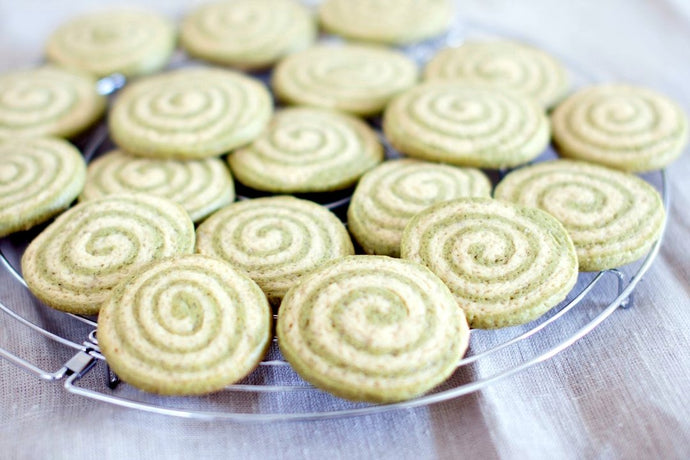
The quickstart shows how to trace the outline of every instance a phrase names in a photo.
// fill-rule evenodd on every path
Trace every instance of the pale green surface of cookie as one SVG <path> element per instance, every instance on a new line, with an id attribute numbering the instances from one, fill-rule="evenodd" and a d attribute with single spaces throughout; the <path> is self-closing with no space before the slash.
<path id="1" fill-rule="evenodd" d="M 672 162 L 682 153 L 688 142 L 688 118 L 680 107 L 665 96 L 650 89 L 624 84 L 604 84 L 584 88 L 569 97 L 554 109 L 552 117 L 554 141 L 561 156 L 588 161 L 629 172 L 641 172 L 662 168 Z"/>
<path id="2" fill-rule="evenodd" d="M 287 108 L 278 112 L 262 135 L 250 145 L 234 152 L 228 156 L 228 161 L 235 177 L 244 184 L 259 190 L 283 193 L 318 192 L 342 189 L 354 184 L 362 174 L 382 161 L 384 157 L 383 149 L 375 132 L 359 119 L 330 110 L 309 108 Z"/>
<path id="3" fill-rule="evenodd" d="M 324 207 L 313 202 L 286 196 L 247 200 L 234 203 L 215 213 L 197 228 L 197 252 L 226 260 L 242 271 L 259 284 L 272 304 L 278 304 L 287 290 L 320 265 L 334 259 L 354 253 L 353 245 L 345 228 L 338 218 Z"/>
<path id="4" fill-rule="evenodd" d="M 502 89 L 507 89 L 535 99 L 545 108 L 551 107 L 565 96 L 570 86 L 569 76 L 564 66 L 553 57 L 542 50 L 521 43 L 504 40 L 468 41 L 458 47 L 441 49 L 425 66 L 424 80 L 449 80 L 462 82 L 487 84 Z"/>
<path id="5" fill-rule="evenodd" d="M 366 253 L 400 257 L 400 241 L 406 225 L 412 217 L 435 203 L 463 197 L 490 197 L 492 184 L 480 170 L 432 163 L 411 159 L 400 159 L 386 162 L 364 175 L 357 185 L 348 210 L 348 229 Z"/>
<path id="6" fill-rule="evenodd" d="M 287 293 L 278 313 L 277 330 L 278 342 L 283 355 L 303 378 L 318 387 L 346 399 L 373 402 L 394 402 L 416 397 L 438 385 L 451 375 L 468 347 L 469 331 L 465 317 L 445 285 L 425 267 L 412 262 L 380 256 L 351 256 L 331 262 L 318 269 Z"/>
<path id="7" fill-rule="evenodd" d="M 87 72 L 97 77 L 102 77 L 116 73 L 129 77 L 152 73 L 166 66 L 175 48 L 176 36 L 175 28 L 169 20 L 155 13 L 141 9 L 125 9 L 121 8 L 92 13 L 77 17 L 63 24 L 54 31 L 49 38 L 46 47 L 47 59 L 59 65 Z"/>
<path id="8" fill-rule="evenodd" d="M 273 76 L 272 84 L 277 97 L 286 103 L 340 110 L 354 115 L 368 116 L 380 113 L 391 98 L 415 84 L 418 78 L 418 71 L 415 63 L 400 52 L 381 47 L 360 45 L 318 45 L 283 59 L 276 67 Z"/>
<path id="9" fill-rule="evenodd" d="M 455 15 L 452 0 L 326 0 L 319 6 L 319 18 L 324 30 L 353 40 L 391 44 L 407 44 L 440 35 L 448 29 Z"/>
<path id="10" fill-rule="evenodd" d="M 68 207 L 81 191 L 84 184 L 86 173 L 86 165 L 80 152 L 69 143 L 61 139 L 49 138 L 19 139 L 0 142 L 0 237 L 22 230 L 26 230 L 49 219 Z"/>
<path id="11" fill-rule="evenodd" d="M 564 299 L 576 283 L 578 275 L 578 261 L 573 243 L 563 226 L 552 216 L 543 211 L 487 198 L 463 198 L 434 205 L 413 218 L 405 229 L 401 245 L 402 257 L 421 263 L 441 278 L 456 298 L 458 304 L 466 313 L 470 326 L 474 328 L 491 329 L 523 324 L 538 318 Z"/>
<path id="12" fill-rule="evenodd" d="M 136 157 L 119 150 L 114 150 L 103 155 L 90 163 L 88 167 L 86 183 L 80 198 L 81 202 L 117 193 L 136 192 L 146 193 L 166 198 L 179 204 L 187 211 L 194 222 L 200 221 L 220 208 L 229 204 L 235 199 L 234 183 L 228 170 L 222 160 L 215 158 L 185 161 Z"/>
<path id="13" fill-rule="evenodd" d="M 282 57 L 310 46 L 316 39 L 317 31 L 316 22 L 311 12 L 304 6 L 294 0 L 233 0 L 202 5 L 186 17 L 182 23 L 180 34 L 181 45 L 190 55 L 214 62 L 243 69 L 260 69 L 270 66 Z"/>
<path id="14" fill-rule="evenodd" d="M 31 292 L 48 306 L 72 313 L 89 315 L 98 313 L 102 303 L 109 297 L 115 286 L 141 266 L 151 261 L 194 252 L 194 226 L 185 210 L 178 205 L 166 199 L 145 194 L 119 194 L 79 204 L 62 214 L 30 243 L 21 260 L 23 276 Z"/>
<path id="15" fill-rule="evenodd" d="M 140 79 L 120 92 L 109 114 L 109 125 L 111 137 L 119 147 L 131 154 L 149 157 L 187 159 L 197 159 L 220 155 L 254 140 L 264 128 L 272 115 L 273 105 L 269 92 L 260 81 L 233 71 L 211 68 L 192 67 Z"/>
<path id="16" fill-rule="evenodd" d="M 543 109 L 533 100 L 517 94 L 481 85 L 446 82 L 427 82 L 413 88 L 395 98 L 387 107 L 384 115 L 383 130 L 394 148 L 406 155 L 426 160 L 444 162 L 457 165 L 496 169 L 516 166 L 531 161 L 547 148 L 550 138 L 549 121 Z"/>
<path id="17" fill-rule="evenodd" d="M 261 289 L 251 280 L 224 261 L 199 255 L 186 255 L 153 262 L 139 269 L 118 285 L 103 306 L 98 318 L 98 341 L 100 349 L 113 371 L 124 381 L 145 391 L 167 395 L 189 395 L 204 394 L 216 391 L 243 378 L 255 368 L 265 354 L 272 337 L 271 332 L 272 317 L 269 305 Z"/>
<path id="18" fill-rule="evenodd" d="M 654 242 L 660 237 L 665 222 L 665 211 L 659 193 L 649 184 L 636 176 L 589 163 L 570 160 L 555 160 L 522 168 L 507 175 L 498 185 L 495 191 L 495 198 L 545 210 L 558 219 L 570 234 L 576 248 L 581 271 L 594 271 L 615 268 L 637 260 L 648 252 Z"/>
<path id="19" fill-rule="evenodd" d="M 78 134 L 93 124 L 104 112 L 106 105 L 106 99 L 97 93 L 96 80 L 89 75 L 52 66 L 44 66 L 33 69 L 11 71 L 0 75 L 0 141 L 22 137 L 34 137 L 53 136 L 67 138 Z"/>

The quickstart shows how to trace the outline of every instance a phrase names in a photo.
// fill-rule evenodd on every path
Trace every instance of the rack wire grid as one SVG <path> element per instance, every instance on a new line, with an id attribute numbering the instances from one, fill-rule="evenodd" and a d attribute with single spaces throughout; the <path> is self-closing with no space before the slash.
<path id="1" fill-rule="evenodd" d="M 264 422 L 324 419 L 355 416 L 417 407 L 440 402 L 472 393 L 553 357 L 589 333 L 619 308 L 633 305 L 633 291 L 652 264 L 662 244 L 663 234 L 642 260 L 621 268 L 592 273 L 580 273 L 577 285 L 563 302 L 539 319 L 528 324 L 500 330 L 472 330 L 468 354 L 458 362 L 456 371 L 449 380 L 425 395 L 408 401 L 382 405 L 349 402 L 322 392 L 301 379 L 282 357 L 275 337 L 267 355 L 255 371 L 239 383 L 226 387 L 223 391 L 202 397 L 164 397 L 143 392 L 119 381 L 110 371 L 99 349 L 96 333 L 97 324 L 95 319 L 51 310 L 33 297 L 23 295 L 28 301 L 5 305 L 7 292 L 0 294 L 0 310 L 7 319 L 0 327 L 25 327 L 35 336 L 36 344 L 43 338 L 50 353 L 65 357 L 64 363 L 55 370 L 45 369 L 9 349 L 11 344 L 0 344 L 0 356 L 45 381 L 61 382 L 67 392 L 95 400 L 159 414 L 206 420 L 226 420 L 244 422 Z M 508 38 L 521 40 L 515 34 L 481 24 L 457 21 L 454 27 L 442 37 L 404 48 L 408 55 L 422 65 L 439 47 L 460 45 L 467 38 Z M 44 226 L 0 239 L 0 279 L 7 279 L 14 294 L 28 288 L 20 272 L 20 259 L 27 244 Z M 105 125 L 100 125 L 75 143 L 81 148 L 87 161 L 112 148 Z M 325 205 L 344 220 L 352 189 L 343 192 L 305 196 Z M 576 86 L 606 80 L 603 72 L 596 73 L 553 52 L 568 67 Z M 666 174 L 664 170 L 643 176 L 661 192 L 665 209 L 670 210 L 670 197 Z M 112 95 L 126 83 L 123 77 L 116 75 L 99 80 L 99 92 Z M 261 195 L 237 184 L 238 199 L 248 199 Z M 170 67 L 189 65 L 189 59 L 178 53 Z M 556 157 L 551 146 L 537 161 Z M 398 156 L 381 135 L 388 157 Z M 380 120 L 371 120 L 372 126 L 380 132 Z M 508 171 L 499 171 L 491 178 L 495 181 Z M 271 74 L 255 75 L 266 82 Z M 324 37 L 325 41 L 338 41 L 333 37 Z"/>

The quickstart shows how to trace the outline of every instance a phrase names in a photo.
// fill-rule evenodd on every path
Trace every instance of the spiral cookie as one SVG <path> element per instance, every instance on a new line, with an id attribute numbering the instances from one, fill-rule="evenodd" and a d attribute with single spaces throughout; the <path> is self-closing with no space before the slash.
<path id="1" fill-rule="evenodd" d="M 632 175 L 588 163 L 569 160 L 557 160 L 537 164 L 514 171 L 501 181 L 495 191 L 495 198 L 542 209 L 557 218 L 570 234 L 576 248 L 581 271 L 592 271 L 610 269 L 635 261 L 648 252 L 652 244 L 660 237 L 665 219 L 665 212 L 659 194 L 651 185 Z"/>
<path id="2" fill-rule="evenodd" d="M 318 269 L 287 293 L 278 314 L 277 333 L 281 351 L 296 371 L 307 381 L 338 396 L 353 400 L 375 402 L 393 402 L 415 397 L 438 385 L 451 375 L 468 346 L 469 330 L 465 317 L 445 285 L 427 269 L 412 262 L 378 256 L 351 256 L 334 261 Z"/>
<path id="3" fill-rule="evenodd" d="M 167 198 L 181 205 L 189 214 L 192 220 L 196 222 L 200 221 L 218 209 L 232 202 L 235 198 L 233 182 L 228 170 L 220 159 L 214 158 L 184 161 L 145 158 L 131 156 L 118 150 L 107 153 L 90 163 L 83 192 L 79 198 L 84 201 L 95 199 L 110 194 L 128 192 L 137 192 L 146 193 Z"/>
<path id="4" fill-rule="evenodd" d="M 661 94 L 645 88 L 621 84 L 608 84 L 588 87 L 572 95 L 556 108 L 552 116 L 554 140 L 561 156 L 589 161 L 629 172 L 648 171 L 664 167 L 680 155 L 688 141 L 688 119 L 679 106 Z"/>
<path id="5" fill-rule="evenodd" d="M 564 299 L 577 281 L 578 263 L 573 244 L 565 229 L 555 218 L 543 211 L 485 198 L 462 198 L 432 206 L 412 219 L 406 228 L 401 243 L 402 257 L 421 263 L 428 267 L 445 282 L 466 314 L 471 327 L 491 329 L 521 324 L 535 319 Z"/>
<path id="6" fill-rule="evenodd" d="M 244 377 L 256 367 L 266 351 L 272 337 L 270 333 L 272 316 L 265 297 L 256 283 L 223 261 L 198 255 L 188 255 L 153 262 L 136 271 L 115 289 L 103 306 L 98 319 L 98 340 L 100 348 L 108 363 L 119 377 L 132 385 L 149 392 L 170 395 L 204 394 L 218 390 Z"/>
<path id="7" fill-rule="evenodd" d="M 354 117 L 323 109 L 299 108 L 289 108 L 281 111 L 274 117 L 267 130 L 248 147 L 236 151 L 227 158 L 235 177 L 244 184 L 259 190 L 287 193 L 304 192 L 317 192 L 341 189 L 354 184 L 362 174 L 383 160 L 384 154 L 375 132 L 367 125 Z"/>
<path id="8" fill-rule="evenodd" d="M 537 103 L 526 97 L 489 87 L 445 82 L 429 82 L 418 86 L 395 98 L 386 109 L 384 116 L 384 132 L 394 147 L 409 156 L 459 165 L 486 168 L 512 167 L 532 160 L 546 149 L 550 139 L 549 122 L 543 110 Z"/>
<path id="9" fill-rule="evenodd" d="M 178 205 L 166 199 L 144 194 L 119 194 L 80 204 L 65 212 L 32 241 L 23 255 L 21 264 L 24 277 L 32 293 L 47 305 L 60 310 L 80 314 L 96 314 L 114 287 L 134 270 L 151 261 L 186 253 L 194 252 L 194 227 L 186 212 Z"/>
<path id="10" fill-rule="evenodd" d="M 272 304 L 279 303 L 286 291 L 308 273 L 330 260 L 354 253 L 353 247 L 345 228 L 338 218 L 325 208 L 313 202 L 285 196 L 256 199 L 235 203 L 220 210 L 200 225 L 197 231 L 197 251 L 203 254 L 224 259 L 250 276 L 263 290 Z"/>
<path id="11" fill-rule="evenodd" d="M 270 119 L 273 110 L 271 96 L 263 85 L 258 81 L 231 71 L 207 68 L 187 68 L 140 80 L 123 90 L 115 101 L 109 117 L 110 133 L 116 144 L 128 152 L 139 156 L 185 159 L 195 159 L 221 155 L 236 147 L 252 141 L 263 129 Z"/>
<path id="12" fill-rule="evenodd" d="M 473 83 L 482 83 L 502 89 L 508 89 L 535 99 L 544 107 L 548 108 L 563 98 L 569 87 L 569 78 L 566 70 L 558 61 L 548 54 L 536 48 L 515 42 L 500 40 L 494 41 L 470 41 L 457 48 L 446 48 L 437 53 L 426 66 L 424 76 L 426 80 L 449 80 Z"/>
<path id="13" fill-rule="evenodd" d="M 321 23 L 326 31 L 355 40 L 394 44 L 405 44 L 433 37 L 447 30 L 453 18 L 453 8 L 451 0 L 327 0 L 320 5 L 319 16 Z"/>
<path id="14" fill-rule="evenodd" d="M 418 78 L 416 64 L 400 52 L 384 48 L 360 45 L 329 46 L 322 45 L 313 47 L 285 58 L 276 68 L 273 77 L 273 86 L 277 96 L 282 100 L 289 103 L 341 110 L 355 115 L 368 116 L 381 112 L 389 100 L 394 96 L 415 84 Z"/>
<path id="15" fill-rule="evenodd" d="M 14 71 L 0 75 L 0 141 L 11 138 L 48 136 L 69 137 L 76 135 L 94 123 L 104 113 L 106 102 L 105 98 L 96 92 L 96 80 L 87 75 L 50 66 L 46 66 L 34 69 Z"/>
<path id="16" fill-rule="evenodd" d="M 461 168 L 409 159 L 388 161 L 364 175 L 358 184 L 348 209 L 348 225 L 350 231 L 366 253 L 387 255 L 395 257 L 400 257 L 400 242 L 404 228 L 412 217 L 435 203 L 463 197 L 489 197 L 491 193 L 491 184 L 486 176 L 477 169 Z"/>
<path id="17" fill-rule="evenodd" d="M 293 0 L 237 0 L 203 5 L 184 19 L 181 30 L 181 44 L 189 54 L 207 60 L 244 69 L 255 69 L 267 67 L 286 55 L 305 48 L 316 40 L 316 25 L 311 13 L 307 8 Z"/>
<path id="18" fill-rule="evenodd" d="M 84 184 L 86 172 L 86 166 L 83 158 L 78 150 L 66 141 L 54 138 L 38 138 L 34 139 L 18 139 L 0 143 L 0 238 L 16 231 L 28 229 L 35 225 L 43 222 L 67 208 L 80 192 Z"/>
<path id="19" fill-rule="evenodd" d="M 47 58 L 59 65 L 84 71 L 99 77 L 119 73 L 128 77 L 151 73 L 163 68 L 167 63 L 175 47 L 175 31 L 173 25 L 167 19 L 146 10 L 128 9 L 120 9 L 90 14 L 75 18 L 59 27 L 49 38 L 46 49 Z"/>

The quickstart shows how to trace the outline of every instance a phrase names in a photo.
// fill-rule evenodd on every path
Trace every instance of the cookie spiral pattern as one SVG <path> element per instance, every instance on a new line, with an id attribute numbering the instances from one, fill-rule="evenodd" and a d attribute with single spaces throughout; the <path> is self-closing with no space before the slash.
<path id="1" fill-rule="evenodd" d="M 508 89 L 535 99 L 545 108 L 551 107 L 564 97 L 569 87 L 569 78 L 566 70 L 555 58 L 537 48 L 514 42 L 498 40 L 499 41 L 470 41 L 457 48 L 446 48 L 437 53 L 426 66 L 424 74 L 425 80 L 449 80 L 485 84 L 504 89 Z"/>
<path id="2" fill-rule="evenodd" d="M 537 318 L 564 299 L 577 281 L 578 263 L 573 243 L 562 225 L 552 216 L 538 209 L 524 207 L 486 198 L 464 198 L 434 205 L 411 220 L 405 230 L 401 245 L 402 257 L 424 264 L 445 282 L 466 314 L 471 327 L 490 329 L 522 324 Z"/>
<path id="3" fill-rule="evenodd" d="M 104 113 L 106 102 L 105 98 L 96 92 L 96 80 L 87 75 L 50 66 L 45 66 L 34 69 L 14 71 L 0 75 L 0 141 L 20 137 L 30 137 L 53 136 L 66 138 L 76 135 L 94 123 Z"/>
<path id="4" fill-rule="evenodd" d="M 588 163 L 569 160 L 555 160 L 523 168 L 513 172 L 504 178 L 495 190 L 495 198 L 542 209 L 557 218 L 564 226 L 573 240 L 578 256 L 580 271 L 592 271 L 610 269 L 635 261 L 648 252 L 652 244 L 660 237 L 665 219 L 665 212 L 660 195 L 652 186 L 635 176 Z"/>
<path id="5" fill-rule="evenodd" d="M 307 8 L 293 0 L 236 0 L 203 5 L 185 18 L 181 27 L 181 44 L 192 56 L 244 69 L 259 69 L 269 66 L 285 55 L 304 49 L 316 40 L 317 30 L 315 20 Z"/>
<path id="6" fill-rule="evenodd" d="M 418 77 L 416 64 L 400 52 L 374 46 L 354 45 L 331 46 L 321 45 L 293 54 L 279 63 L 275 70 L 273 78 L 273 87 L 278 97 L 288 103 L 341 110 L 355 115 L 368 116 L 381 112 L 391 98 L 415 84 Z"/>
<path id="7" fill-rule="evenodd" d="M 351 256 L 326 264 L 288 292 L 278 313 L 277 334 L 281 352 L 300 375 L 315 385 L 340 397 L 357 401 L 392 402 L 413 398 L 433 388 L 451 375 L 468 346 L 469 330 L 465 317 L 445 285 L 426 268 L 412 262 L 378 256 Z"/>
<path id="8" fill-rule="evenodd" d="M 141 79 L 124 89 L 114 103 L 109 118 L 111 136 L 117 145 L 129 153 L 141 156 L 183 159 L 195 159 L 221 155 L 234 148 L 252 141 L 263 129 L 270 119 L 273 110 L 271 97 L 265 87 L 257 80 L 231 71 L 207 68 L 188 68 Z"/>
<path id="9" fill-rule="evenodd" d="M 350 231 L 366 253 L 399 257 L 402 233 L 410 219 L 423 210 L 436 203 L 462 197 L 489 197 L 491 193 L 491 183 L 480 170 L 468 168 L 461 168 L 409 159 L 401 159 L 387 162 L 370 171 L 362 177 L 357 186 L 348 209 L 348 226 Z"/>
<path id="10" fill-rule="evenodd" d="M 523 96 L 488 87 L 446 82 L 429 82 L 418 86 L 395 98 L 386 109 L 383 123 L 384 132 L 394 147 L 403 153 L 413 157 L 463 166 L 486 168 L 499 168 L 516 166 L 532 160 L 546 149 L 550 139 L 549 122 L 542 108 L 535 102 Z"/>
<path id="11" fill-rule="evenodd" d="M 590 86 L 572 95 L 556 108 L 552 116 L 554 141 L 561 156 L 585 160 L 629 172 L 648 171 L 664 167 L 681 154 L 688 141 L 688 119 L 679 106 L 661 94 L 645 88 L 621 84 Z"/>
<path id="12" fill-rule="evenodd" d="M 31 242 L 22 258 L 22 272 L 31 292 L 47 305 L 60 310 L 80 314 L 96 314 L 114 287 L 134 270 L 151 261 L 192 252 L 194 248 L 194 226 L 184 209 L 166 199 L 143 194 L 121 194 L 79 204 L 61 215 Z"/>
<path id="13" fill-rule="evenodd" d="M 271 312 L 265 297 L 257 285 L 226 262 L 198 255 L 188 255 L 154 262 L 137 271 L 114 290 L 113 294 L 105 303 L 98 320 L 98 339 L 100 348 L 110 366 L 121 379 L 145 391 L 169 395 L 189 395 L 210 393 L 243 378 L 256 367 L 270 344 Z"/>
<path id="14" fill-rule="evenodd" d="M 118 150 L 104 154 L 89 164 L 86 183 L 79 200 L 86 201 L 117 193 L 136 192 L 146 193 L 166 198 L 179 204 L 187 211 L 194 222 L 200 221 L 218 209 L 234 201 L 235 195 L 233 182 L 228 170 L 222 161 L 216 158 L 184 161 L 135 157 Z"/>
<path id="15" fill-rule="evenodd" d="M 407 44 L 436 36 L 448 29 L 453 18 L 453 6 L 451 0 L 325 0 L 319 8 L 319 17 L 322 25 L 326 31 L 356 40 L 389 44 Z"/>
<path id="16" fill-rule="evenodd" d="M 28 229 L 37 224 L 45 221 L 67 208 L 80 192 L 84 184 L 86 172 L 86 165 L 79 151 L 69 143 L 60 139 L 52 138 L 20 139 L 0 143 L 0 238 L 16 231 Z"/>
<path id="17" fill-rule="evenodd" d="M 344 226 L 333 213 L 316 203 L 291 197 L 282 196 L 256 199 L 235 203 L 220 210 L 200 225 L 197 231 L 197 252 L 225 260 L 242 271 L 259 284 L 272 304 L 279 303 L 286 291 L 308 273 L 330 260 L 354 253 L 354 249 Z"/>
<path id="18" fill-rule="evenodd" d="M 244 184 L 259 190 L 284 193 L 329 191 L 345 188 L 355 183 L 363 173 L 383 161 L 384 153 L 376 134 L 367 124 L 353 117 L 328 110 L 304 108 L 289 108 L 281 111 L 275 116 L 264 133 L 248 147 L 236 151 L 227 158 L 235 177 Z"/>
<path id="19" fill-rule="evenodd" d="M 46 49 L 47 59 L 64 67 L 78 69 L 98 77 L 102 77 L 118 72 L 128 77 L 151 73 L 165 67 L 175 47 L 175 29 L 171 22 L 158 15 L 145 10 L 121 9 L 90 14 L 75 18 L 59 27 L 49 38 Z"/>

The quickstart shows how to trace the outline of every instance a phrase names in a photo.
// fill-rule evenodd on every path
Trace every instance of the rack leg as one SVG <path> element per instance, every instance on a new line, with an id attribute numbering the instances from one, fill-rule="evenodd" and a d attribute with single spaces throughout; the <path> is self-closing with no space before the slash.
<path id="1" fill-rule="evenodd" d="M 612 269 L 608 271 L 616 275 L 618 282 L 618 296 L 622 293 L 626 286 L 627 278 L 624 273 L 617 269 Z M 619 307 L 625 309 L 631 307 L 634 303 L 634 295 L 632 292 L 629 296 L 622 301 Z"/>

